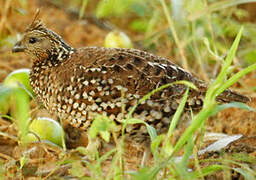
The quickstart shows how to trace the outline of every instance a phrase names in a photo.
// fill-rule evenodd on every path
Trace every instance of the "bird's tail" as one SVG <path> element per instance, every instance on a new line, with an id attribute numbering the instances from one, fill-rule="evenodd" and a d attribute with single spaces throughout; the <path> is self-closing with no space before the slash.
<path id="1" fill-rule="evenodd" d="M 217 97 L 218 102 L 219 101 L 226 102 L 233 102 L 231 101 L 241 102 L 245 103 L 250 101 L 252 100 L 248 97 L 240 94 L 234 91 L 228 89 L 226 90 L 221 94 Z"/>

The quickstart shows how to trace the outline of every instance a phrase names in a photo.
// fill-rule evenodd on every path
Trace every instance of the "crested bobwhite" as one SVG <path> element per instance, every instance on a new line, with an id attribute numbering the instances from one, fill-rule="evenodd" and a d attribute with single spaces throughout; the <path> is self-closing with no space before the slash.
<path id="1" fill-rule="evenodd" d="M 197 109 L 201 107 L 207 87 L 206 83 L 195 77 L 183 69 L 172 63 L 167 59 L 142 51 L 134 49 L 91 47 L 86 47 L 77 49 L 73 48 L 69 45 L 58 35 L 44 26 L 41 21 L 36 20 L 27 28 L 22 39 L 13 47 L 13 52 L 24 52 L 33 58 L 33 65 L 30 77 L 30 82 L 35 93 L 46 108 L 52 113 L 56 113 L 62 119 L 67 121 L 73 126 L 84 130 L 88 129 L 96 113 L 104 115 L 118 123 L 134 105 L 138 103 L 138 100 L 151 91 L 165 84 L 181 80 L 189 81 L 193 83 L 197 86 L 198 90 L 190 90 L 189 98 L 186 107 L 193 109 Z M 165 132 L 168 128 L 171 117 L 174 113 L 186 89 L 186 85 L 173 85 L 152 95 L 149 99 L 137 106 L 134 116 L 145 121 L 149 124 L 156 128 L 157 132 Z M 225 90 L 216 100 L 223 102 L 228 102 L 232 101 L 247 102 L 249 99 L 230 90 Z M 139 140 L 147 135 L 147 131 L 144 125 L 140 124 L 135 124 L 126 128 L 127 133 Z M 123 103 L 125 105 L 124 112 L 121 111 Z"/>

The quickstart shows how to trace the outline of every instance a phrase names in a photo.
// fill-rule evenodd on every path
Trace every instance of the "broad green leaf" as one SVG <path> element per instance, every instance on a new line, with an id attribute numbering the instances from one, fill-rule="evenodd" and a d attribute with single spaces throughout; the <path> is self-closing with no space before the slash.
<path id="1" fill-rule="evenodd" d="M 214 110 L 212 111 L 211 116 L 212 116 L 225 109 L 230 108 L 237 108 L 244 109 L 249 111 L 256 112 L 256 110 L 254 108 L 250 107 L 247 105 L 243 103 L 239 102 L 230 102 L 232 103 L 223 104 L 216 106 Z"/>
<path id="2" fill-rule="evenodd" d="M 96 137 L 99 133 L 101 137 L 107 142 L 109 142 L 110 138 L 110 132 L 114 130 L 115 125 L 114 121 L 111 120 L 107 117 L 101 115 L 97 115 L 95 119 L 93 121 L 91 126 L 89 130 L 89 137 L 93 139 L 96 138 Z"/>
<path id="3" fill-rule="evenodd" d="M 69 170 L 70 174 L 76 177 L 80 178 L 84 176 L 86 168 L 85 170 L 85 168 L 80 161 L 76 161 L 72 163 L 72 168 Z"/>
<path id="4" fill-rule="evenodd" d="M 157 136 L 157 134 L 155 128 L 147 124 L 146 123 L 147 130 L 150 136 L 152 142 Z"/>

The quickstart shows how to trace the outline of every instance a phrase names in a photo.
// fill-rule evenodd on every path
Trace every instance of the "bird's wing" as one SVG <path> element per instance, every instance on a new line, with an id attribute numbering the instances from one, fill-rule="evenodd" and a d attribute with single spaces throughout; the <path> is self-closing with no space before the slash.
<path id="1" fill-rule="evenodd" d="M 207 83 L 200 80 L 185 70 L 172 63 L 168 59 L 135 49 L 113 48 L 88 47 L 78 49 L 73 57 L 75 66 L 78 66 L 78 72 L 83 74 L 87 79 L 94 82 L 94 78 L 100 81 L 107 82 L 106 84 L 111 83 L 111 88 L 115 88 L 120 89 L 121 87 L 128 91 L 127 93 L 133 94 L 141 98 L 143 96 L 155 89 L 163 85 L 177 81 L 184 80 L 192 82 L 198 89 L 197 91 L 191 89 L 189 99 L 195 99 L 199 98 L 201 102 L 207 88 Z M 167 99 L 171 100 L 180 99 L 183 95 L 186 89 L 186 85 L 174 85 L 154 94 L 152 98 L 156 100 L 163 101 Z M 230 90 L 226 90 L 216 100 L 227 102 L 234 101 L 248 102 L 248 98 Z M 198 105 L 201 105 L 198 101 Z"/>
<path id="2" fill-rule="evenodd" d="M 90 47 L 86 48 L 78 49 L 76 55 L 72 58 L 77 62 L 73 62 L 77 65 L 83 70 L 86 77 L 95 78 L 100 78 L 104 80 L 113 79 L 113 85 L 117 86 L 119 85 L 127 88 L 130 93 L 136 93 L 139 95 L 144 95 L 149 92 L 165 84 L 174 82 L 180 80 L 186 80 L 195 83 L 196 87 L 200 81 L 189 73 L 183 69 L 175 65 L 166 59 L 151 54 L 143 51 L 130 49 L 112 48 L 99 48 Z M 183 94 L 186 88 L 184 85 L 176 85 L 171 87 L 170 87 L 165 90 L 165 95 L 161 94 L 163 98 L 165 96 L 169 98 L 173 96 L 179 96 Z M 202 87 L 203 82 L 199 87 Z"/>

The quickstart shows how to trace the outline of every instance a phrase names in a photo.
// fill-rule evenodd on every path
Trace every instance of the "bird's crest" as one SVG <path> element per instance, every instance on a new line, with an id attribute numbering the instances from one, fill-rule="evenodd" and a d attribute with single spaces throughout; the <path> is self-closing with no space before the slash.
<path id="1" fill-rule="evenodd" d="M 32 22 L 25 31 L 26 32 L 37 30 L 40 31 L 44 31 L 46 28 L 42 21 L 40 20 L 36 20 Z"/>
<path id="2" fill-rule="evenodd" d="M 46 29 L 46 28 L 42 21 L 39 19 L 38 18 L 40 11 L 41 10 L 37 9 L 35 16 L 33 20 L 30 25 L 29 25 L 25 31 L 26 32 L 37 30 L 40 31 L 45 31 Z"/>

